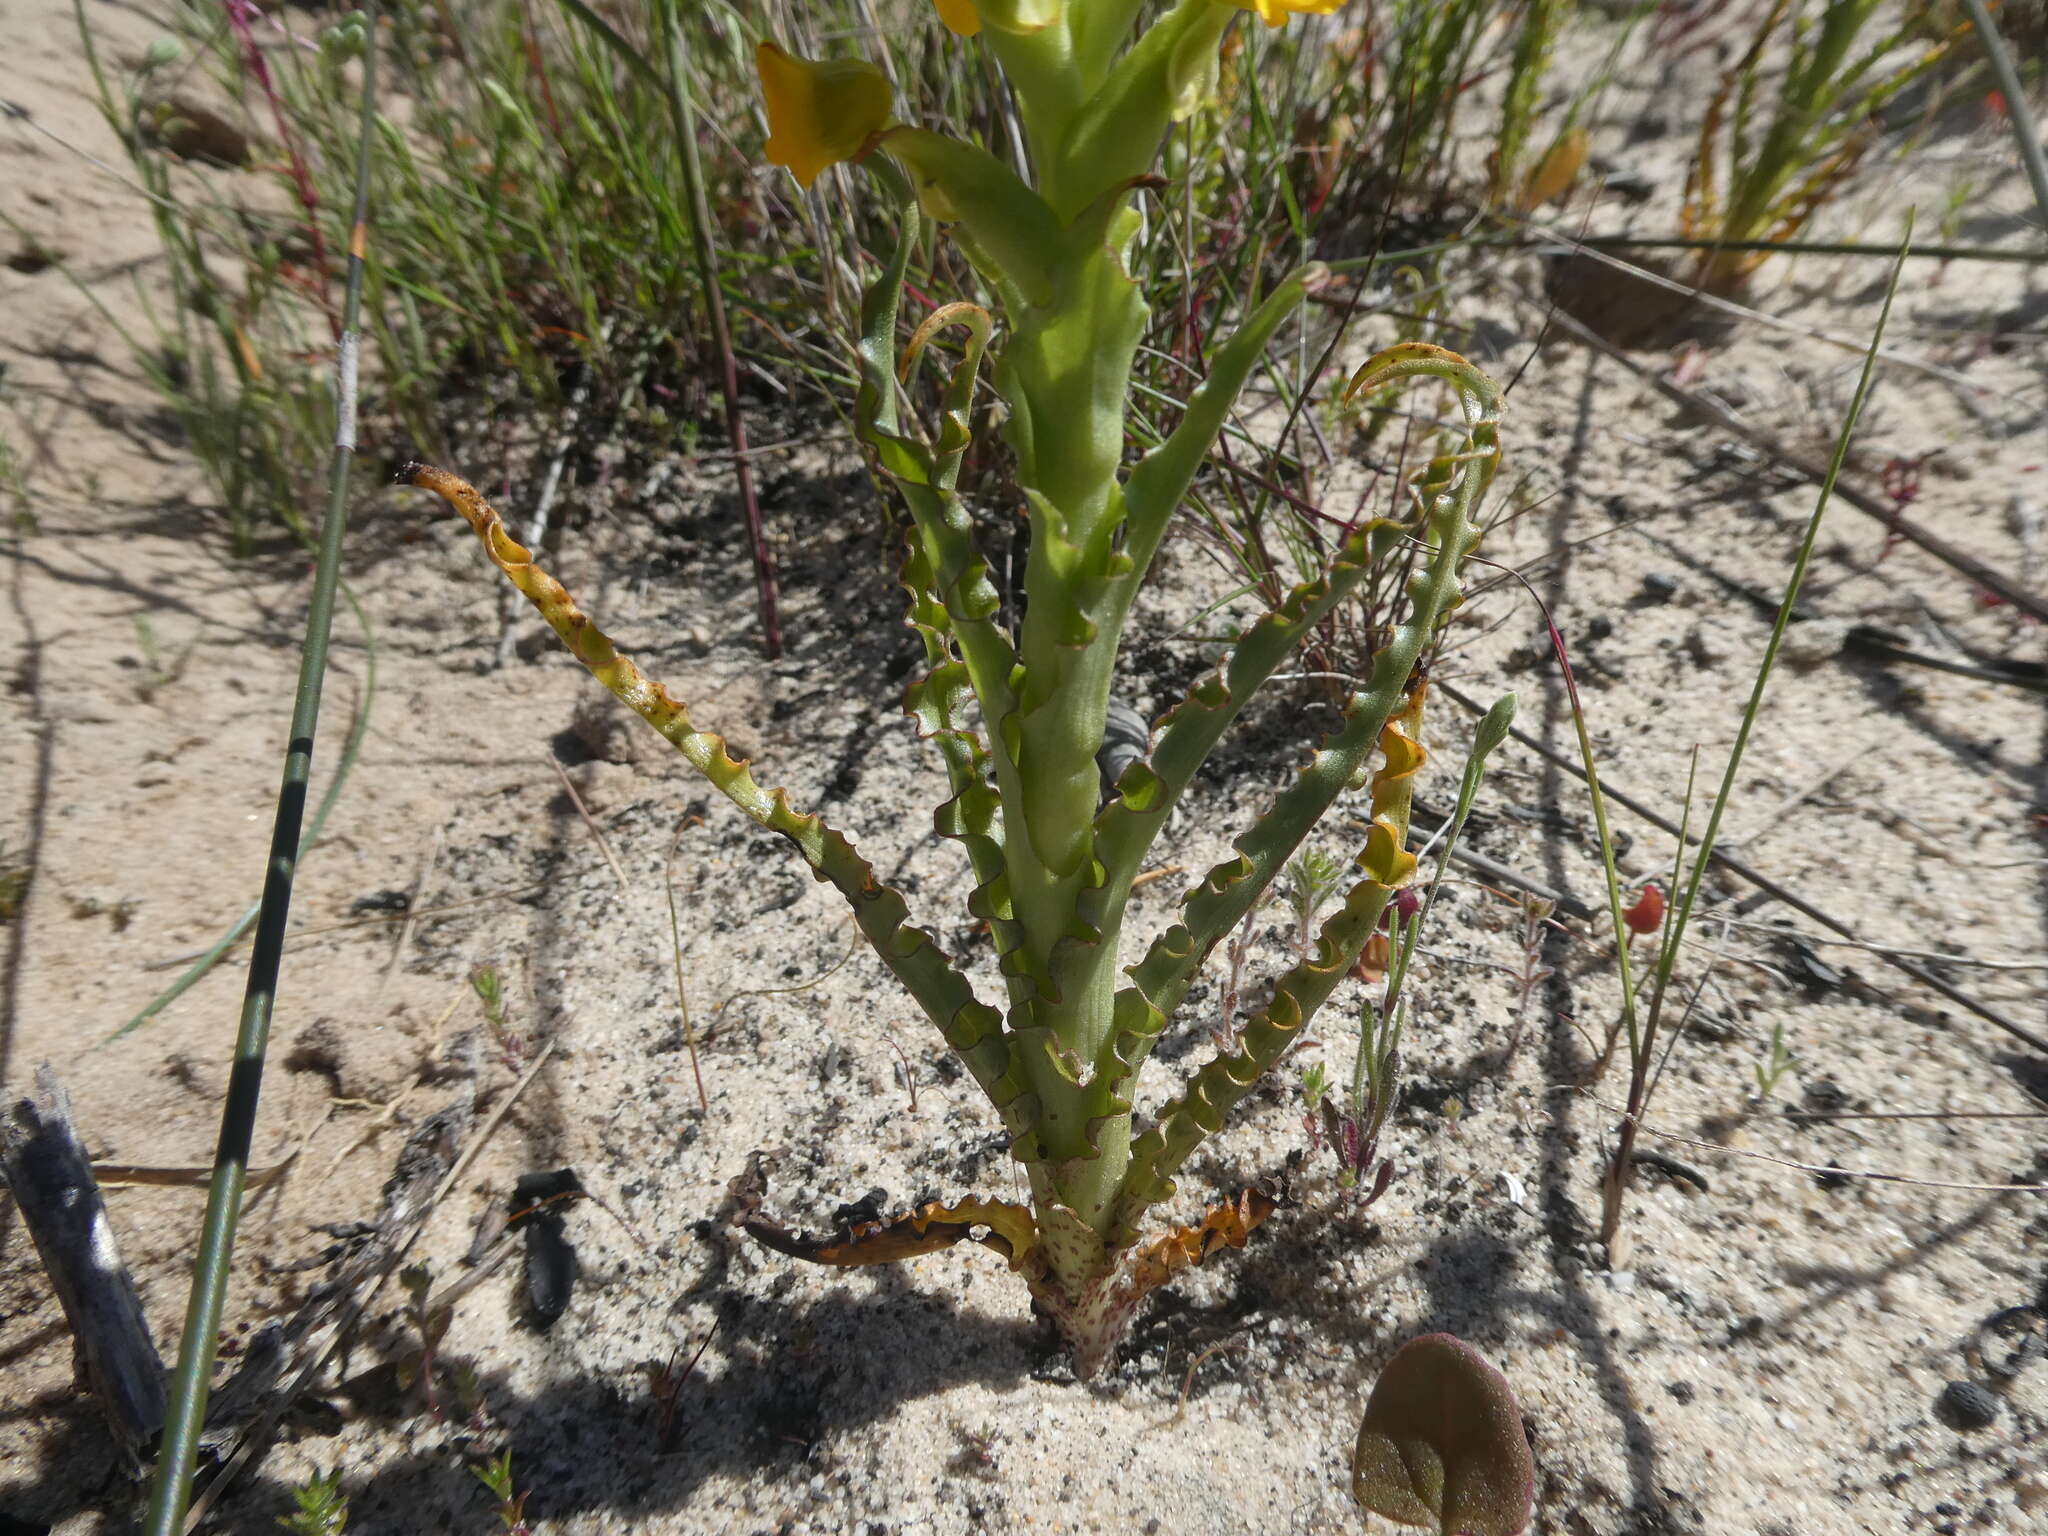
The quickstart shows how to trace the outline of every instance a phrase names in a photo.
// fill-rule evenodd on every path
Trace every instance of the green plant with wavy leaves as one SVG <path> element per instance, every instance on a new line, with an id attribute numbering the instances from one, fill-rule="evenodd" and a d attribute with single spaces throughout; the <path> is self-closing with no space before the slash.
<path id="1" fill-rule="evenodd" d="M 1000 962 L 1002 1006 L 984 998 L 844 835 L 760 785 L 678 698 L 642 674 L 511 537 L 488 502 L 452 473 L 415 464 L 406 475 L 465 514 L 492 558 L 596 677 L 649 722 L 748 817 L 783 836 L 847 900 L 868 943 L 932 1021 L 993 1105 L 1029 1182 L 1030 1204 L 967 1198 L 813 1237 L 786 1230 L 745 1200 L 747 1230 L 777 1250 L 830 1265 L 887 1262 L 974 1239 L 1001 1252 L 1060 1326 L 1083 1376 L 1105 1363 L 1145 1294 L 1184 1266 L 1245 1238 L 1275 1207 L 1269 1194 L 1250 1188 L 1192 1224 L 1147 1237 L 1151 1210 L 1175 1195 L 1175 1174 L 1292 1045 L 1353 964 L 1417 862 L 1405 846 L 1426 690 L 1417 670 L 1462 596 L 1461 567 L 1477 541 L 1476 509 L 1500 462 L 1498 391 L 1456 354 L 1410 342 L 1378 354 L 1351 381 L 1353 395 L 1420 378 L 1450 385 L 1464 424 L 1415 482 L 1410 513 L 1349 529 L 1328 569 L 1284 596 L 1164 720 L 1104 801 L 1096 770 L 1119 644 L 1141 583 L 1255 366 L 1325 271 L 1306 265 L 1246 309 L 1164 439 L 1132 460 L 1126 418 L 1148 306 L 1126 263 L 1168 126 L 1216 87 L 1218 50 L 1239 9 L 1220 0 L 1183 0 L 1140 30 L 1137 0 L 940 0 L 945 23 L 990 52 L 1010 82 L 1032 175 L 966 141 L 891 121 L 892 94 L 880 71 L 860 60 L 805 61 L 764 42 L 758 56 L 771 127 L 767 154 L 807 185 L 831 163 L 858 161 L 897 214 L 897 238 L 864 298 L 855 424 L 877 468 L 900 492 L 912 524 L 901 576 L 928 665 L 904 701 L 944 763 L 950 792 L 934 813 L 937 832 L 961 843 L 976 879 L 968 910 L 989 927 Z M 1406 604 L 1334 730 L 1223 861 L 1184 896 L 1180 917 L 1131 962 L 1120 945 L 1131 888 L 1177 802 L 1246 703 L 1323 617 L 1391 561 L 1411 562 Z M 1211 953 L 1260 899 L 1332 806 L 1354 784 L 1369 785 L 1370 831 L 1311 950 L 1273 983 L 1269 1002 L 1141 1129 L 1131 1107 L 1136 1076 Z M 989 363 L 1030 534 L 1022 621 L 1006 624 L 971 510 L 955 489 L 984 362 Z M 927 221 L 937 222 L 971 262 L 993 303 L 946 302 L 902 338 L 898 306 L 911 251 Z M 917 420 L 902 383 L 944 336 L 954 347 L 931 420 Z M 1337 0 L 1247 0 L 1272 25 Z"/>

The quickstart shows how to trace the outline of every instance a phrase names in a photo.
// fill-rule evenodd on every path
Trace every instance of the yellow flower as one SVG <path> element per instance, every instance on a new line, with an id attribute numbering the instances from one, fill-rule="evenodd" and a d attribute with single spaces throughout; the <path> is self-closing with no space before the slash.
<path id="1" fill-rule="evenodd" d="M 1256 12 L 1270 29 L 1284 25 L 1290 14 L 1332 14 L 1344 4 L 1346 0 L 1229 0 L 1239 8 Z"/>
<path id="2" fill-rule="evenodd" d="M 890 120 L 892 90 L 879 68 L 862 60 L 811 61 L 790 54 L 772 42 L 757 45 L 756 62 L 768 113 L 770 132 L 764 153 L 770 162 L 790 169 L 801 187 L 808 189 L 826 166 L 858 158 L 872 137 Z"/>
<path id="3" fill-rule="evenodd" d="M 981 20 L 973 0 L 934 0 L 935 7 L 947 28 L 957 35 L 968 37 L 976 36 L 981 29 Z"/>

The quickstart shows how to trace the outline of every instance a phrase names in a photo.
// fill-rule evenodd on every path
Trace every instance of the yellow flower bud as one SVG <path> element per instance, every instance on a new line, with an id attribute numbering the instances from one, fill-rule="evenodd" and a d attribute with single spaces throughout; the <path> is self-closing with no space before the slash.
<path id="1" fill-rule="evenodd" d="M 861 60 L 812 61 L 791 55 L 770 41 L 757 45 L 756 60 L 771 129 L 764 153 L 771 163 L 790 169 L 801 187 L 808 189 L 826 166 L 858 158 L 872 137 L 889 121 L 893 97 L 887 79 L 876 66 Z"/>
<path id="2" fill-rule="evenodd" d="M 934 5 L 946 27 L 955 34 L 965 37 L 972 37 L 979 33 L 982 23 L 974 0 L 934 0 Z"/>
<path id="3" fill-rule="evenodd" d="M 1346 0 L 1229 0 L 1240 9 L 1256 12 L 1269 28 L 1282 27 L 1291 14 L 1332 14 L 1344 4 Z"/>

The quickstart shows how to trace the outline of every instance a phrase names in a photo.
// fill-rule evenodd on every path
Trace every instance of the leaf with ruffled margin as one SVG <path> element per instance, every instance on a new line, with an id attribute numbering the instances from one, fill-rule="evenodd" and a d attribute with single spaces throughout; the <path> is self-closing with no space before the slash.
<path id="1" fill-rule="evenodd" d="M 1418 738 L 1426 687 L 1418 682 L 1398 715 L 1385 724 L 1379 737 L 1384 764 L 1373 778 L 1369 814 L 1371 830 L 1354 863 L 1364 876 L 1347 893 L 1339 911 L 1323 925 L 1315 951 L 1276 982 L 1271 1000 L 1240 1032 L 1238 1049 L 1217 1055 L 1194 1075 L 1183 1095 L 1162 1109 L 1155 1126 L 1134 1144 L 1131 1170 L 1118 1211 L 1118 1233 L 1128 1240 L 1145 1208 L 1174 1194 L 1173 1175 L 1202 1140 L 1219 1130 L 1229 1112 L 1284 1055 L 1359 957 L 1379 925 L 1395 890 L 1412 876 L 1417 860 L 1406 848 L 1414 778 L 1427 758 Z"/>
<path id="2" fill-rule="evenodd" d="M 1409 530 L 1384 519 L 1347 535 L 1324 575 L 1294 587 L 1285 598 L 1245 631 L 1217 671 L 1193 684 L 1182 702 L 1163 719 L 1152 753 L 1126 770 L 1114 796 L 1096 817 L 1097 853 L 1109 873 L 1097 922 L 1116 919 L 1151 845 L 1210 752 L 1260 688 L 1295 651 L 1317 622 L 1355 592 L 1375 567 L 1394 550 Z"/>
<path id="3" fill-rule="evenodd" d="M 1184 919 L 1162 935 L 1130 975 L 1140 1002 L 1120 1005 L 1120 1015 L 1134 1022 L 1172 1013 L 1213 946 L 1234 928 L 1357 771 L 1371 745 L 1379 744 L 1387 760 L 1374 782 L 1373 829 L 1358 862 L 1367 875 L 1347 895 L 1343 908 L 1325 924 L 1314 953 L 1282 977 L 1266 1010 L 1245 1027 L 1238 1049 L 1211 1060 L 1135 1143 L 1115 1223 L 1119 1240 L 1130 1241 L 1145 1209 L 1173 1194 L 1172 1173 L 1290 1046 L 1353 962 L 1380 920 L 1393 886 L 1412 872 L 1415 860 L 1405 851 L 1407 800 L 1422 751 L 1409 729 L 1389 729 L 1396 717 L 1420 710 L 1421 689 L 1409 687 L 1412 672 L 1434 635 L 1462 599 L 1461 565 L 1480 537 L 1471 517 L 1498 464 L 1498 393 L 1491 381 L 1457 354 L 1413 342 L 1388 349 L 1369 361 L 1352 382 L 1352 393 L 1411 376 L 1441 377 L 1456 386 L 1469 429 L 1466 450 L 1433 458 L 1417 488 L 1431 551 L 1408 586 L 1409 615 L 1374 659 L 1368 685 L 1347 705 L 1346 720 L 1262 819 L 1237 841 L 1238 857 L 1216 865 L 1185 900 Z M 1148 1039 L 1119 1040 L 1119 1056 L 1140 1052 Z"/>
<path id="4" fill-rule="evenodd" d="M 1462 597 L 1459 566 L 1478 540 L 1471 518 L 1499 463 L 1499 394 L 1493 382 L 1459 355 L 1426 344 L 1405 342 L 1375 355 L 1354 377 L 1346 398 L 1407 377 L 1434 376 L 1454 383 L 1468 424 L 1468 449 L 1432 459 L 1416 489 L 1432 548 L 1427 565 L 1409 582 L 1410 615 L 1374 659 L 1367 686 L 1348 702 L 1344 727 L 1323 742 L 1317 754 L 1254 827 L 1236 841 L 1237 856 L 1213 867 L 1203 881 L 1183 898 L 1184 918 L 1161 935 L 1130 975 L 1150 1004 L 1170 1016 L 1216 943 L 1237 925 L 1352 778 L 1401 702 L 1411 673 L 1433 635 Z"/>
<path id="5" fill-rule="evenodd" d="M 1263 1190 L 1247 1188 L 1233 1201 L 1211 1208 L 1197 1225 L 1175 1228 L 1134 1251 L 1128 1265 L 1133 1301 L 1166 1283 L 1177 1273 L 1200 1262 L 1224 1248 L 1243 1249 L 1251 1233 L 1278 1208 L 1278 1202 Z"/>
<path id="6" fill-rule="evenodd" d="M 1011 1202 L 970 1197 L 951 1204 L 933 1201 L 891 1218 L 853 1223 L 827 1237 L 792 1231 L 760 1212 L 757 1202 L 742 1207 L 734 1223 L 764 1246 L 798 1260 L 834 1267 L 857 1267 L 893 1263 L 943 1250 L 965 1240 L 976 1241 L 1003 1255 L 1014 1272 L 1032 1263 L 1038 1232 L 1031 1209 Z"/>
<path id="7" fill-rule="evenodd" d="M 933 1022 L 996 1107 L 1015 1145 L 1035 1145 L 1029 1103 L 1021 1100 L 1011 1072 L 1011 1053 L 998 1012 L 978 1000 L 967 979 L 937 947 L 929 931 L 910 925 L 903 896 L 881 882 L 851 842 L 814 815 L 795 813 L 782 790 L 765 791 L 753 780 L 745 763 L 731 758 L 721 737 L 695 728 L 684 705 L 617 650 L 560 583 L 534 563 L 530 552 L 511 538 L 495 509 L 469 483 L 446 471 L 415 462 L 401 470 L 400 480 L 438 494 L 470 522 L 491 560 L 533 604 L 573 654 L 606 687 L 668 739 L 686 759 L 750 819 L 790 841 L 821 880 L 831 882 L 850 906 L 862 935 Z"/>
<path id="8" fill-rule="evenodd" d="M 1055 186 L 1098 187 L 1141 174 L 1150 168 L 1170 124 L 1186 113 L 1191 88 L 1214 78 L 1219 40 L 1233 19 L 1232 11 L 1209 0 L 1181 0 L 1181 4 L 1161 18 L 1124 54 L 1070 124 L 1048 180 Z"/>
<path id="9" fill-rule="evenodd" d="M 1102 885 L 1085 893 L 1084 913 L 1101 926 L 1119 925 L 1131 885 L 1148 849 L 1207 754 L 1252 696 L 1317 621 L 1351 593 L 1407 532 L 1399 525 L 1380 520 L 1348 537 L 1325 577 L 1298 586 L 1247 631 L 1219 671 L 1193 685 L 1184 701 L 1168 714 L 1149 762 L 1134 763 L 1119 780 L 1116 795 L 1096 819 L 1097 853 L 1108 873 Z M 1153 970 L 1117 995 L 1110 1043 L 1101 1062 L 1106 1113 L 1129 1112 L 1127 1089 L 1166 1024 L 1170 1008 L 1158 1005 L 1146 986 L 1164 990 L 1162 978 L 1168 967 L 1194 963 L 1193 951 L 1176 940 L 1186 929 L 1178 926 L 1154 946 Z"/>
<path id="10" fill-rule="evenodd" d="M 1133 563 L 1132 584 L 1141 583 L 1169 523 L 1228 420 L 1246 381 L 1258 366 L 1273 335 L 1299 306 L 1309 290 L 1327 277 L 1327 267 L 1312 262 L 1289 274 L 1212 355 L 1207 379 L 1191 399 L 1177 427 L 1132 468 L 1124 487 L 1127 523 L 1125 548 Z"/>
<path id="11" fill-rule="evenodd" d="M 999 781 L 1013 794 L 1014 784 L 1001 740 L 1002 720 L 1014 707 L 1015 648 L 994 618 L 1001 607 L 965 509 L 952 489 L 960 455 L 968 442 L 967 416 L 980 359 L 990 336 L 986 313 L 973 306 L 948 307 L 948 322 L 966 323 L 969 343 L 943 390 L 941 440 L 936 457 L 899 432 L 896 329 L 900 297 L 920 221 L 916 202 L 900 175 L 885 161 L 874 161 L 878 182 L 895 197 L 899 218 L 897 239 L 884 268 L 863 294 L 855 422 L 858 435 L 875 450 L 881 467 L 903 490 L 921 545 L 922 564 L 905 575 L 920 584 L 912 592 L 941 604 L 987 718 Z M 930 339 L 929 321 L 918 335 Z"/>
<path id="12" fill-rule="evenodd" d="M 878 140 L 880 147 L 907 167 L 916 182 L 920 201 L 933 218 L 956 225 L 955 239 L 992 284 L 1010 287 L 1030 304 L 1048 304 L 1054 294 L 1054 267 L 1061 249 L 1062 224 L 1050 205 L 1008 166 L 976 145 L 918 128 L 901 126 L 885 131 Z"/>

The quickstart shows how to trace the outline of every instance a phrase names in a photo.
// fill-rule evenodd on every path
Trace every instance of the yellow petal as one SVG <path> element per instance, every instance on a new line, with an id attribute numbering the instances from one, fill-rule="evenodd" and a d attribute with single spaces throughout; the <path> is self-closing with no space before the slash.
<path id="1" fill-rule="evenodd" d="M 769 162 L 790 169 L 801 187 L 808 189 L 826 166 L 858 158 L 872 136 L 889 121 L 893 92 L 880 69 L 862 60 L 811 61 L 790 54 L 769 41 L 757 45 L 756 60 L 771 129 L 764 151 Z"/>
<path id="2" fill-rule="evenodd" d="M 976 36 L 981 29 L 981 19 L 973 0 L 934 0 L 935 7 L 947 28 L 955 34 L 965 37 Z"/>
<path id="3" fill-rule="evenodd" d="M 1346 0 L 1229 0 L 1239 8 L 1256 12 L 1270 29 L 1284 25 L 1289 16 L 1295 14 L 1332 14 L 1344 4 Z"/>

